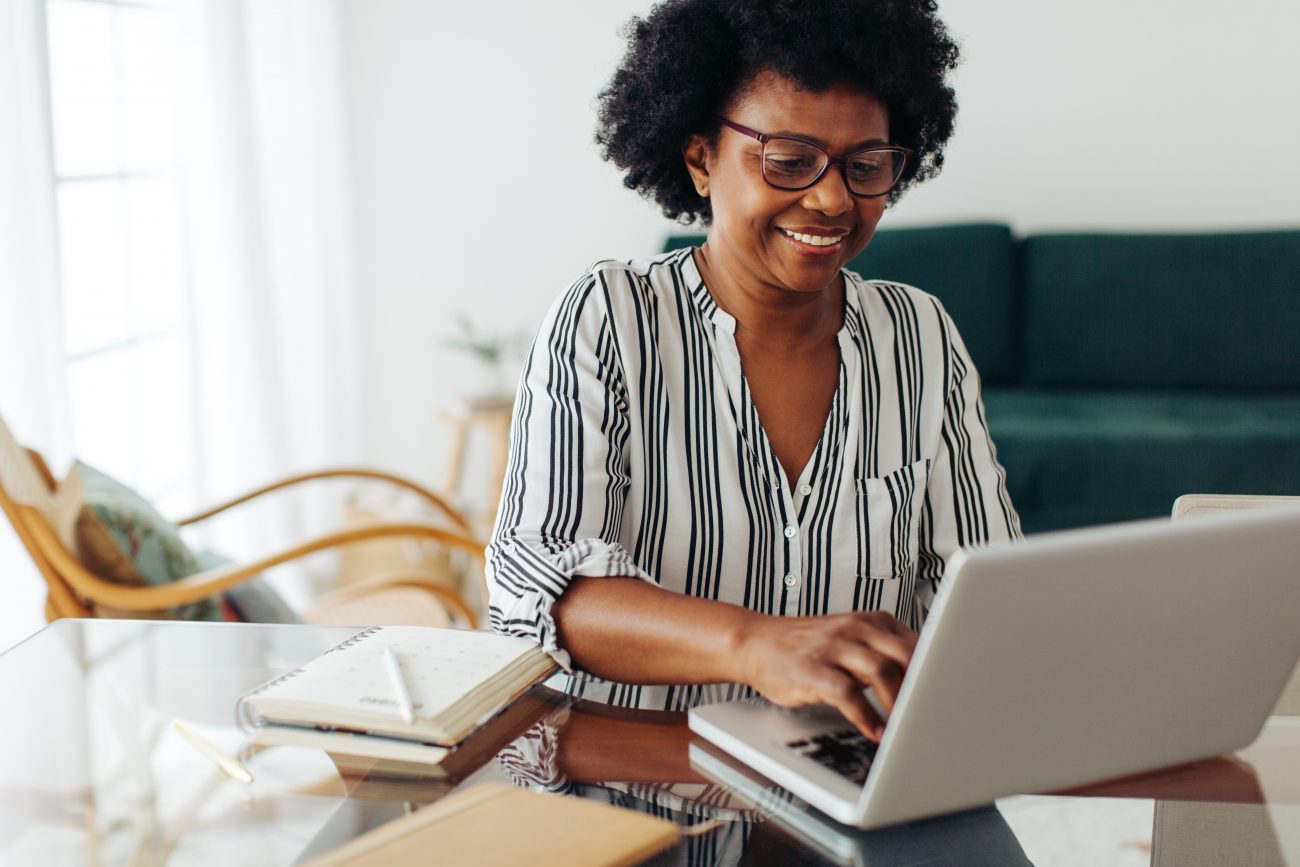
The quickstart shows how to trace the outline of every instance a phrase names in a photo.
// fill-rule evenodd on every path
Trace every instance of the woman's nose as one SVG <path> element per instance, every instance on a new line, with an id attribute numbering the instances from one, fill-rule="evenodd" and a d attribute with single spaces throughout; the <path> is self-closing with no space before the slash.
<path id="1" fill-rule="evenodd" d="M 849 190 L 840 166 L 832 162 L 818 181 L 807 190 L 802 203 L 806 208 L 834 216 L 851 210 L 853 206 L 853 197 Z"/>

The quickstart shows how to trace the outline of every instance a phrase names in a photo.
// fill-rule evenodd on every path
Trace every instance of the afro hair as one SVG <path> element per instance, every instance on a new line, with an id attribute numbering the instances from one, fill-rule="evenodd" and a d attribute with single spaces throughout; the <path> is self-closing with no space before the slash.
<path id="1" fill-rule="evenodd" d="M 873 95 L 888 107 L 892 142 L 914 151 L 898 186 L 888 195 L 891 204 L 912 184 L 936 175 L 943 164 L 943 147 L 952 133 L 956 112 L 955 94 L 945 79 L 958 61 L 958 49 L 937 16 L 935 0 L 667 0 L 627 25 L 628 52 L 600 96 L 596 140 L 604 157 L 624 171 L 624 185 L 658 204 L 670 220 L 710 223 L 710 202 L 696 192 L 683 161 L 683 147 L 693 134 L 717 140 L 718 118 L 760 71 L 770 70 L 815 93 L 845 83 Z"/>

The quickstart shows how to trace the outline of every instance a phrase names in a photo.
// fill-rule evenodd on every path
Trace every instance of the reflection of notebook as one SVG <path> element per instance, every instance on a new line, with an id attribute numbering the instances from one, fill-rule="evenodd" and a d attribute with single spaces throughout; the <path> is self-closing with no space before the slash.
<path id="1" fill-rule="evenodd" d="M 242 697 L 237 710 L 245 726 L 274 723 L 350 731 L 427 744 L 450 745 L 458 743 L 474 729 L 555 669 L 555 662 L 532 641 L 477 631 L 420 627 L 376 627 L 357 634 L 298 669 L 273 680 Z M 387 645 L 395 652 L 414 707 L 415 721 L 405 724 L 383 650 Z"/>

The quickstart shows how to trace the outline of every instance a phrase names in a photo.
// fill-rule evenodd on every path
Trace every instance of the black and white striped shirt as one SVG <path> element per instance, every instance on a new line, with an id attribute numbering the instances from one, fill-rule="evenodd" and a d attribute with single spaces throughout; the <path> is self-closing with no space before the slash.
<path id="1" fill-rule="evenodd" d="M 491 623 L 497 631 L 534 639 L 570 669 L 568 654 L 558 646 L 551 608 L 574 575 L 638 577 L 680 593 L 729 602 L 768 614 L 803 615 L 885 609 L 919 630 L 948 558 L 956 549 L 1021 535 L 983 415 L 978 376 L 950 318 L 937 299 L 915 288 L 845 273 L 845 316 L 839 333 L 840 377 L 825 429 L 800 479 L 788 482 L 764 433 L 741 368 L 733 318 L 713 301 L 687 249 L 646 260 L 598 262 L 557 300 L 545 319 L 525 365 L 512 423 L 508 473 L 495 529 L 487 551 Z M 738 686 L 635 686 L 606 682 L 576 671 L 568 686 L 575 695 L 626 706 L 677 709 L 747 694 Z"/>

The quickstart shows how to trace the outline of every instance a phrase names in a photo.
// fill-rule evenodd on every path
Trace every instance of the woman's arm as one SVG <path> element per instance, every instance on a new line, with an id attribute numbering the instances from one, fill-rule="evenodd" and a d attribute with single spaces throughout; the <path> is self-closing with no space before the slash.
<path id="1" fill-rule="evenodd" d="M 957 549 L 1022 538 L 1020 522 L 1007 490 L 1005 470 L 1000 465 L 984 414 L 980 378 L 953 321 L 940 306 L 941 325 L 950 347 L 952 378 L 945 401 L 939 447 L 933 456 L 922 515 L 920 552 L 915 593 L 922 616 L 930 610 L 949 559 Z"/>
<path id="2" fill-rule="evenodd" d="M 605 679 L 642 684 L 738 682 L 750 685 L 774 703 L 787 706 L 823 703 L 832 705 L 867 736 L 877 740 L 884 725 L 863 694 L 864 687 L 872 687 L 886 711 L 892 710 L 917 637 L 888 612 L 864 612 L 816 617 L 780 617 L 761 614 L 731 604 L 685 596 L 636 579 L 575 577 L 552 610 L 562 646 L 577 666 Z"/>

